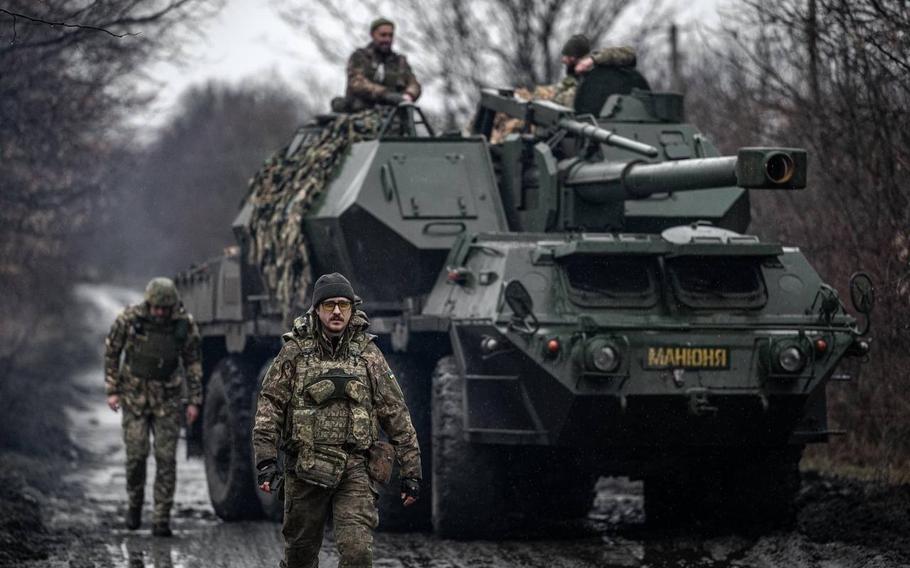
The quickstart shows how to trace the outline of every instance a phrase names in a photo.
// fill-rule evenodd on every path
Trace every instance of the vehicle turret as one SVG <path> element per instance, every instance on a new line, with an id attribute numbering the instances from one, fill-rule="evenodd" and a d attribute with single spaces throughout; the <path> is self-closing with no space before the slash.
<path id="1" fill-rule="evenodd" d="M 656 194 L 671 199 L 677 193 L 729 188 L 735 193 L 743 193 L 735 188 L 785 190 L 805 188 L 808 157 L 805 150 L 793 148 L 742 148 L 733 156 L 689 157 L 666 143 L 668 128 L 658 136 L 662 149 L 641 140 L 653 130 L 646 123 L 631 131 L 635 138 L 610 130 L 594 115 L 579 115 L 570 109 L 548 101 L 523 101 L 506 92 L 485 90 L 473 126 L 478 133 L 490 135 L 498 113 L 523 121 L 524 131 L 506 136 L 501 155 L 507 199 L 513 197 L 514 212 L 511 218 L 520 230 L 541 231 L 585 230 L 592 231 L 622 230 L 626 228 L 626 201 L 647 199 Z M 672 99 L 678 95 L 634 91 L 628 97 L 650 100 L 662 97 Z M 662 122 L 680 118 L 676 116 L 655 114 L 649 118 Z M 622 96 L 614 95 L 612 109 Z M 524 146 L 520 151 L 509 146 Z M 654 106 L 640 105 L 645 110 Z M 633 116 L 638 123 L 642 116 Z M 699 140 L 694 133 L 690 139 Z"/>

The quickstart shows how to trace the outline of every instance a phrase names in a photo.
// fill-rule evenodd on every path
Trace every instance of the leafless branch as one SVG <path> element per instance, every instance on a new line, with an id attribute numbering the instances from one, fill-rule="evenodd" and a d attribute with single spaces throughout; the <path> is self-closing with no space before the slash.
<path id="1" fill-rule="evenodd" d="M 111 31 L 103 27 L 63 22 L 55 22 L 33 17 L 19 13 L 0 8 L 0 13 L 4 13 L 12 17 L 13 37 L 10 43 L 15 43 L 17 35 L 16 32 L 16 20 L 19 18 L 36 23 L 50 26 L 54 28 L 60 27 L 101 32 L 116 38 L 120 38 L 139 35 L 138 33 L 131 33 L 127 32 L 120 34 Z"/>

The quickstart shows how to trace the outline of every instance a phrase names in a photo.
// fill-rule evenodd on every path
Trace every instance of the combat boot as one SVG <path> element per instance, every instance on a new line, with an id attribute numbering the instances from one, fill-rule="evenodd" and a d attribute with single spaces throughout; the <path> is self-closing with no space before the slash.
<path id="1" fill-rule="evenodd" d="M 169 525 L 169 521 L 161 521 L 153 524 L 152 534 L 157 537 L 172 537 L 173 533 Z"/>
<path id="2" fill-rule="evenodd" d="M 141 506 L 137 507 L 129 506 L 125 518 L 125 525 L 128 530 L 137 530 L 141 524 L 141 520 L 142 510 Z"/>

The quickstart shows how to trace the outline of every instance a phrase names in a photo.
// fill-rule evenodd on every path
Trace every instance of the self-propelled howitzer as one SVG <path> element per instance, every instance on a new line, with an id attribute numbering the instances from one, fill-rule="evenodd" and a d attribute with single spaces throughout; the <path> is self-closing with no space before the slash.
<path id="1" fill-rule="evenodd" d="M 489 537 L 520 522 L 580 517 L 590 509 L 593 481 L 599 475 L 623 475 L 644 481 L 646 518 L 652 524 L 714 519 L 787 520 L 799 479 L 797 466 L 804 444 L 827 441 L 826 387 L 843 357 L 867 353 L 864 332 L 799 250 L 747 235 L 750 189 L 792 190 L 806 186 L 806 152 L 790 148 L 746 148 L 724 157 L 682 116 L 682 96 L 645 90 L 597 93 L 601 69 L 594 69 L 579 88 L 575 110 L 542 101 L 523 101 L 506 91 L 484 91 L 470 134 L 419 132 L 426 125 L 418 108 L 409 104 L 373 114 L 328 115 L 308 125 L 255 176 L 251 192 L 234 225 L 238 246 L 179 275 L 177 283 L 203 334 L 206 396 L 202 425 L 188 432 L 189 448 L 205 453 L 210 494 L 217 515 L 230 520 L 262 512 L 280 516 L 282 504 L 257 492 L 249 447 L 251 413 L 258 385 L 293 317 L 309 307 L 311 277 L 338 270 L 350 278 L 409 406 L 423 454 L 425 491 L 417 506 L 403 509 L 395 486 L 380 495 L 381 528 L 433 527 L 441 535 Z M 317 168 L 332 162 L 331 176 Z"/>

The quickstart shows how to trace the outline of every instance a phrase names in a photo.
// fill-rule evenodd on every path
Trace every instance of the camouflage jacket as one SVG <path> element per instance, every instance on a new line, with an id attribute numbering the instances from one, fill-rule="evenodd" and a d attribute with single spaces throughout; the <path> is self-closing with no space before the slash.
<path id="1" fill-rule="evenodd" d="M 634 49 L 625 46 L 603 48 L 590 54 L 596 66 L 613 67 L 635 67 L 637 60 Z M 553 102 L 572 108 L 574 104 L 574 97 L 580 81 L 578 75 L 570 74 L 557 84 Z"/>
<path id="2" fill-rule="evenodd" d="M 421 93 L 421 87 L 405 57 L 395 52 L 384 54 L 379 52 L 371 45 L 358 49 L 351 55 L 347 64 L 347 81 L 346 98 L 353 100 L 358 100 L 369 106 L 382 102 L 382 97 L 389 92 L 398 93 L 408 93 L 416 101 Z"/>
<path id="3" fill-rule="evenodd" d="M 315 314 L 309 313 L 295 321 L 293 330 L 283 337 L 285 343 L 266 373 L 260 390 L 253 432 L 253 445 L 257 464 L 276 457 L 279 446 L 288 451 L 290 461 L 299 476 L 302 468 L 313 467 L 313 456 L 320 446 L 342 447 L 349 451 L 365 451 L 379 436 L 379 427 L 385 432 L 394 447 L 402 477 L 421 478 L 421 462 L 418 441 L 403 394 L 384 357 L 374 342 L 375 337 L 365 332 L 369 323 L 364 313 L 358 310 L 353 316 L 343 336 L 335 348 L 319 331 Z M 329 372 L 340 370 L 357 378 L 346 385 L 345 392 L 332 397 L 332 387 L 325 378 Z"/>
<path id="4" fill-rule="evenodd" d="M 184 395 L 184 375 L 186 380 L 187 403 L 198 405 L 202 403 L 202 378 L 201 343 L 199 331 L 190 314 L 181 308 L 175 313 L 169 322 L 163 324 L 155 322 L 149 314 L 145 303 L 126 308 L 116 319 L 105 341 L 104 367 L 105 371 L 105 390 L 108 395 L 119 394 L 124 407 L 137 414 L 149 411 L 159 416 L 177 409 Z M 145 371 L 149 366 L 149 359 L 155 359 L 149 348 L 155 343 L 157 337 L 164 341 L 166 350 L 174 355 L 174 366 L 157 364 L 162 376 L 151 376 Z M 125 355 L 121 364 L 121 354 Z"/>

